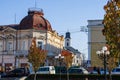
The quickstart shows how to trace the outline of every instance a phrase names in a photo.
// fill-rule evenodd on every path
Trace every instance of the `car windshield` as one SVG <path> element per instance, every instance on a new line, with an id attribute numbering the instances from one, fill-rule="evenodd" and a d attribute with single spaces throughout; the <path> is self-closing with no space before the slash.
<path id="1" fill-rule="evenodd" d="M 39 71 L 49 71 L 49 68 L 39 68 L 38 72 Z"/>
<path id="2" fill-rule="evenodd" d="M 69 73 L 82 73 L 82 70 L 80 69 L 71 69 L 70 68 Z"/>
<path id="3" fill-rule="evenodd" d="M 120 72 L 120 68 L 116 68 L 116 72 Z"/>
<path id="4" fill-rule="evenodd" d="M 25 71 L 21 69 L 17 69 L 10 72 L 21 73 Z"/>
<path id="5" fill-rule="evenodd" d="M 114 72 L 120 72 L 120 68 L 115 68 L 111 71 Z"/>

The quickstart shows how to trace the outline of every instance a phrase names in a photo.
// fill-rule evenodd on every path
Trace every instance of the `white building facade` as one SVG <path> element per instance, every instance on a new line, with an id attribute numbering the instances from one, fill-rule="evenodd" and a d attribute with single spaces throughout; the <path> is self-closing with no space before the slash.
<path id="1" fill-rule="evenodd" d="M 82 53 L 80 53 L 76 48 L 75 50 L 72 46 L 71 48 L 71 39 L 70 32 L 66 32 L 65 41 L 65 49 L 72 53 L 73 57 L 72 67 L 73 66 L 81 66 L 83 63 L 83 57 Z"/>
<path id="2" fill-rule="evenodd" d="M 27 56 L 29 52 L 29 47 L 30 49 L 32 39 L 35 38 L 36 38 L 36 41 L 37 47 L 41 48 L 45 50 L 47 50 L 48 53 L 47 58 L 45 64 L 46 65 L 53 65 L 54 63 L 54 57 L 60 53 L 63 48 L 64 41 L 64 37 L 63 36 L 58 34 L 55 30 L 52 30 L 52 28 L 49 22 L 49 21 L 44 18 L 44 14 L 42 10 L 41 9 L 39 10 L 29 9 L 28 14 L 28 15 L 23 18 L 20 23 L 21 24 L 9 25 L 4 25 L 0 26 L 0 65 L 2 70 L 3 68 L 6 72 L 9 67 L 15 68 L 18 67 L 23 67 L 27 66 L 28 61 Z"/>

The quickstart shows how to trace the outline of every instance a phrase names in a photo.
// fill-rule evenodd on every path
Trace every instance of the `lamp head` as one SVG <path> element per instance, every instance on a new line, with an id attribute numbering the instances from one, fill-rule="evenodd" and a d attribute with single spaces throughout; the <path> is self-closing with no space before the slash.
<path id="1" fill-rule="evenodd" d="M 97 51 L 96 54 L 99 55 L 101 54 L 101 51 Z"/>
<path id="2" fill-rule="evenodd" d="M 107 47 L 105 45 L 104 47 L 103 45 L 102 50 L 107 51 Z"/>

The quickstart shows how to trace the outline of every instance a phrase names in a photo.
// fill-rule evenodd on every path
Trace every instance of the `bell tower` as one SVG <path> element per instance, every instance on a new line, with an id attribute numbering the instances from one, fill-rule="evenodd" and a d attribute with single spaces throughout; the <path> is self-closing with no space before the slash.
<path id="1" fill-rule="evenodd" d="M 65 39 L 65 47 L 70 47 L 71 45 L 71 41 L 70 32 L 66 32 Z"/>

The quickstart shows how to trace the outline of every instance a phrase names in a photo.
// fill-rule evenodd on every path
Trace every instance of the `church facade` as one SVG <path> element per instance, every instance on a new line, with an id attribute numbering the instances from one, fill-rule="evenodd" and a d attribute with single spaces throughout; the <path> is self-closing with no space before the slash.
<path id="1" fill-rule="evenodd" d="M 71 54 L 72 52 L 73 57 L 72 66 L 83 66 L 84 63 L 82 62 L 84 61 L 83 54 L 76 49 L 71 46 L 71 37 L 70 32 L 66 32 L 65 39 L 65 45 L 64 49 L 70 52 Z"/>

